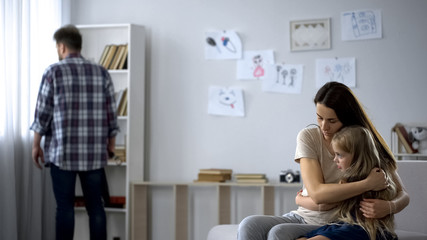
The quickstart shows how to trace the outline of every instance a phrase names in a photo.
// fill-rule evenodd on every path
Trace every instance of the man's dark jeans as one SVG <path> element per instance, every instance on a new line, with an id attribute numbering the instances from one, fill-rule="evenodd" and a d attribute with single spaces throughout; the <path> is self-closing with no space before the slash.
<path id="1" fill-rule="evenodd" d="M 104 204 L 102 198 L 105 187 L 105 173 L 104 169 L 101 169 L 89 171 L 63 171 L 53 164 L 50 164 L 53 189 L 57 205 L 56 212 L 56 240 L 73 240 L 75 217 L 74 212 L 75 187 L 77 174 L 79 176 L 84 197 L 86 209 L 89 216 L 90 238 L 91 239 L 101 240 L 106 239 L 106 216 L 104 208 Z"/>

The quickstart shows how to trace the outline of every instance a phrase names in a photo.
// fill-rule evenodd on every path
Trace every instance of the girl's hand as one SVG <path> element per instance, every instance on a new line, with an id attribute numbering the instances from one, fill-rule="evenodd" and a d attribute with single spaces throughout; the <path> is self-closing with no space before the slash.
<path id="1" fill-rule="evenodd" d="M 369 190 L 375 191 L 379 191 L 384 189 L 388 187 L 388 183 L 384 171 L 379 168 L 373 168 L 370 173 L 368 177 L 366 179 Z"/>
<path id="2" fill-rule="evenodd" d="M 365 217 L 368 218 L 382 218 L 392 213 L 392 210 L 388 201 L 383 200 L 379 199 L 364 199 L 364 200 L 360 202 L 360 209 Z"/>

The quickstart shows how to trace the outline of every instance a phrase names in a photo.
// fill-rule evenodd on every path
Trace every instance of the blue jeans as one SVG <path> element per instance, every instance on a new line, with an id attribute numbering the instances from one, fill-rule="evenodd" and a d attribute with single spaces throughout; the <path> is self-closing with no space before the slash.
<path id="1" fill-rule="evenodd" d="M 105 173 L 104 169 L 101 169 L 89 171 L 68 171 L 62 170 L 53 164 L 50 164 L 53 189 L 57 205 L 56 212 L 56 240 L 73 240 L 75 218 L 74 213 L 75 188 L 77 174 L 79 176 L 84 197 L 86 209 L 89 216 L 90 238 L 91 239 L 101 240 L 106 239 L 106 216 L 104 208 L 104 204 L 102 198 L 106 186 Z"/>

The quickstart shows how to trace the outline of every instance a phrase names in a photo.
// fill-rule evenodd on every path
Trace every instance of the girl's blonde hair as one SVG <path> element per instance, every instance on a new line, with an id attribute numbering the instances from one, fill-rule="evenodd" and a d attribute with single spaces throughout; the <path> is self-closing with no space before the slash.
<path id="1" fill-rule="evenodd" d="M 341 202 L 337 210 L 338 219 L 347 223 L 360 225 L 368 232 L 370 239 L 375 240 L 377 232 L 386 237 L 387 232 L 395 236 L 394 227 L 394 218 L 393 214 L 388 215 L 380 219 L 370 218 L 365 218 L 360 210 L 359 204 L 364 198 L 379 199 L 389 201 L 395 198 L 397 194 L 397 189 L 396 184 L 390 174 L 394 171 L 394 167 L 387 164 L 381 164 L 377 145 L 370 131 L 366 128 L 358 126 L 345 127 L 335 134 L 331 142 L 342 150 L 353 155 L 353 158 L 349 168 L 344 171 L 342 178 L 342 182 L 353 182 L 365 179 L 370 173 L 373 168 L 379 167 L 385 172 L 389 187 L 381 191 L 369 191 Z"/>

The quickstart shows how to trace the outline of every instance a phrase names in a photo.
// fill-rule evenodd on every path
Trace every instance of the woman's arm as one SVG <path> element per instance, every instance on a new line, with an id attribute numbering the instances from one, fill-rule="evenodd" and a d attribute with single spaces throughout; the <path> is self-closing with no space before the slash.
<path id="1" fill-rule="evenodd" d="M 314 211 L 325 211 L 330 210 L 336 207 L 337 205 L 337 203 L 325 204 L 317 204 L 308 196 L 303 196 L 302 194 L 302 190 L 300 190 L 297 194 L 295 201 L 296 201 L 296 204 L 304 208 Z"/>
<path id="2" fill-rule="evenodd" d="M 366 179 L 360 181 L 343 184 L 325 184 L 323 178 L 323 174 L 319 163 L 316 159 L 301 158 L 300 161 L 301 174 L 304 184 L 308 191 L 311 198 L 316 204 L 333 203 L 345 200 L 371 190 L 381 190 L 387 187 L 387 183 L 384 172 L 379 169 L 373 169 L 370 174 Z"/>
<path id="3" fill-rule="evenodd" d="M 409 204 L 410 200 L 409 195 L 406 191 L 399 175 L 394 171 L 392 176 L 393 180 L 396 184 L 397 189 L 398 193 L 396 197 L 391 201 L 387 201 L 379 199 L 364 199 L 360 204 L 361 208 L 360 209 L 363 213 L 366 218 L 381 218 L 388 215 L 397 213 L 401 211 Z"/>

